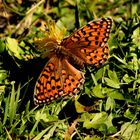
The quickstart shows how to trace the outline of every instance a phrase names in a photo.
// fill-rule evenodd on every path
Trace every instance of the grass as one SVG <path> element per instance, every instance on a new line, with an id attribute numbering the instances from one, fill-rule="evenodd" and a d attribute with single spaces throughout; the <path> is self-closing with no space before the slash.
<path id="1" fill-rule="evenodd" d="M 139 1 L 121 1 L 94 1 L 89 0 L 77 1 L 72 0 L 62 1 L 30 1 L 26 2 L 20 1 L 15 2 L 15 1 L 10 2 L 6 0 L 0 3 L 1 8 L 0 33 L 0 117 L 0 139 L 31 139 L 35 140 L 46 139 L 63 139 L 92 140 L 109 139 L 139 140 L 140 126 L 139 116 L 140 116 L 140 64 L 140 15 L 139 10 L 140 6 Z M 40 54 L 35 48 L 35 39 L 41 38 L 44 34 L 45 23 L 50 19 L 63 23 L 67 30 L 66 35 L 69 35 L 76 28 L 78 28 L 85 24 L 89 21 L 97 18 L 111 16 L 113 20 L 113 27 L 110 38 L 108 43 L 110 48 L 110 56 L 108 62 L 102 67 L 98 69 L 86 68 L 86 82 L 83 90 L 81 94 L 70 100 L 64 100 L 40 107 L 34 105 L 33 100 L 33 91 L 36 80 L 47 60 L 40 58 Z"/>

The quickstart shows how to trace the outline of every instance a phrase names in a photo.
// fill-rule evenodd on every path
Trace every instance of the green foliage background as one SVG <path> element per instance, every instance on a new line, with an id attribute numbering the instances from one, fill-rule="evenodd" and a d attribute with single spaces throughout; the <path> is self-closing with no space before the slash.
<path id="1" fill-rule="evenodd" d="M 35 140 L 46 139 L 56 139 L 97 140 L 103 139 L 128 140 L 139 140 L 140 126 L 140 98 L 140 16 L 140 1 L 122 0 L 110 0 L 106 1 L 100 0 L 96 1 L 90 0 L 40 0 L 33 1 L 11 0 L 0 1 L 0 139 L 31 139 Z M 86 82 L 84 86 L 84 90 L 78 96 L 73 99 L 63 101 L 55 102 L 47 106 L 45 105 L 41 107 L 35 106 L 33 102 L 33 89 L 37 78 L 43 67 L 47 61 L 40 58 L 39 52 L 35 48 L 35 38 L 43 37 L 45 24 L 48 20 L 52 19 L 56 21 L 61 21 L 67 29 L 67 36 L 76 29 L 84 25 L 89 21 L 95 19 L 110 16 L 113 20 L 113 27 L 110 38 L 108 43 L 110 48 L 110 56 L 108 62 L 102 67 L 96 70 L 89 68 L 86 71 Z"/>

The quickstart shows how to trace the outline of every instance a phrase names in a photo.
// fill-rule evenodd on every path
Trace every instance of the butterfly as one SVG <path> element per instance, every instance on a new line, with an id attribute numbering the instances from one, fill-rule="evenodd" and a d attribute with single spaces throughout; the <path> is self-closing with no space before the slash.
<path id="1" fill-rule="evenodd" d="M 77 69 L 74 65 L 74 64 L 78 65 L 79 68 L 84 68 L 85 65 L 95 67 L 99 67 L 105 63 L 108 58 L 109 48 L 107 42 L 108 41 L 111 30 L 112 24 L 112 19 L 108 17 L 109 18 L 101 18 L 97 20 L 94 20 L 89 22 L 81 28 L 77 30 L 67 38 L 61 40 L 57 40 L 55 37 L 60 37 L 56 34 L 53 38 L 51 35 L 40 42 L 39 47 L 40 49 L 44 50 L 43 57 L 47 57 L 50 59 L 49 60 L 45 66 L 38 79 L 35 86 L 34 91 L 34 98 L 35 104 L 41 104 L 43 103 L 48 104 L 55 100 L 60 98 L 62 97 L 69 96 L 71 97 L 75 95 L 81 91 L 79 90 L 83 87 L 85 80 L 84 73 L 79 69 Z"/>

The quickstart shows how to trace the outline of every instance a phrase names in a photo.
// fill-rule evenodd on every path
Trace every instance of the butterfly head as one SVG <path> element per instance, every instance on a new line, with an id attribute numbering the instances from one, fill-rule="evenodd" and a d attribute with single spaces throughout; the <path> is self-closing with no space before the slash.
<path id="1" fill-rule="evenodd" d="M 63 45 L 61 45 L 61 43 L 64 37 L 65 31 L 66 33 L 66 28 L 64 27 L 60 21 L 59 21 L 56 23 L 52 20 L 49 21 L 47 21 L 47 28 L 45 33 L 45 37 L 41 38 L 42 39 L 37 39 L 35 42 L 37 47 L 35 48 L 41 53 L 41 57 L 44 58 L 46 57 L 51 58 L 51 56 L 55 55 L 59 56 L 63 55 L 63 56 L 67 54 L 64 48 L 62 52 L 62 49 Z"/>

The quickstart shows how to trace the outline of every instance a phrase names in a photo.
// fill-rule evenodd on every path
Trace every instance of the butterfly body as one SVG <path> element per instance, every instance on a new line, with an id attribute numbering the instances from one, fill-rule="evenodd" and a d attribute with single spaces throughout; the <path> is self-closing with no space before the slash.
<path id="1" fill-rule="evenodd" d="M 54 38 L 46 38 L 39 44 L 38 49 L 40 49 L 43 53 L 42 52 L 42 57 L 48 57 L 49 59 L 38 79 L 34 90 L 34 95 L 35 103 L 38 104 L 44 103 L 48 104 L 53 101 L 61 97 L 68 96 L 73 96 L 78 93 L 83 86 L 85 80 L 83 72 L 77 69 L 73 66 L 75 64 L 79 66 L 79 68 L 83 68 L 85 64 L 86 65 L 97 67 L 101 66 L 107 59 L 109 50 L 108 45 L 106 44 L 109 37 L 110 31 L 111 31 L 112 21 L 110 18 L 102 18 L 96 21 L 92 21 L 75 32 L 67 38 L 59 42 Z"/>

